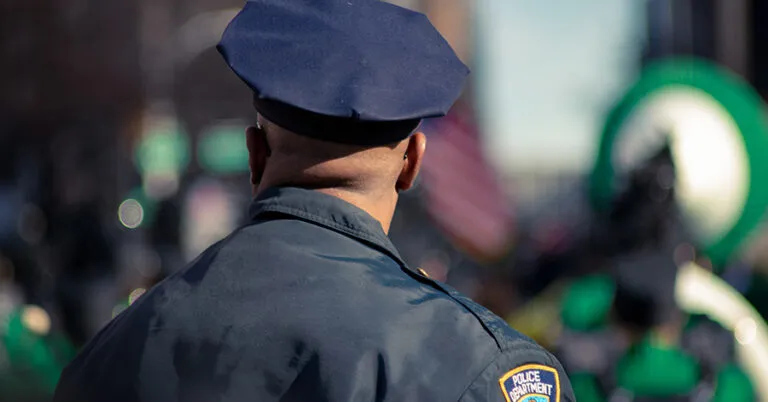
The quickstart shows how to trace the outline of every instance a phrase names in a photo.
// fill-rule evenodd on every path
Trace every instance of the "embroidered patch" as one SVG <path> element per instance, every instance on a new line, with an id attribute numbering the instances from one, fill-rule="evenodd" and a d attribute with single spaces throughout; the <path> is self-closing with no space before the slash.
<path id="1" fill-rule="evenodd" d="M 559 375 L 556 369 L 548 366 L 533 364 L 529 364 L 513 369 L 500 378 L 499 382 L 507 402 L 560 402 L 560 398 Z"/>

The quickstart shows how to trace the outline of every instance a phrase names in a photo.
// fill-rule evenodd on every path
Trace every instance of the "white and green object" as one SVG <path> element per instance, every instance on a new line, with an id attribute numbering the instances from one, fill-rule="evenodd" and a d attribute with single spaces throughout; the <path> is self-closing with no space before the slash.
<path id="1" fill-rule="evenodd" d="M 660 149 L 667 140 L 670 144 L 677 172 L 676 198 L 700 247 L 718 264 L 726 262 L 760 223 L 768 206 L 768 127 L 763 101 L 750 85 L 724 69 L 704 61 L 692 59 L 672 59 L 651 64 L 610 113 L 603 130 L 591 181 L 591 198 L 598 209 L 607 209 L 618 188 L 618 184 L 623 176 Z"/>

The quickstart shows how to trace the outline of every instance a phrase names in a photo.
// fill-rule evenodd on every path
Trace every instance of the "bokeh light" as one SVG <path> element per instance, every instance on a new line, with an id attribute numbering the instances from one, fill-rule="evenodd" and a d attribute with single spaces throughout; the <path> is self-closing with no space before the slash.
<path id="1" fill-rule="evenodd" d="M 51 321 L 50 317 L 46 311 L 40 307 L 36 306 L 26 306 L 22 313 L 22 321 L 25 327 L 37 334 L 44 335 L 48 334 L 51 328 Z"/>
<path id="2" fill-rule="evenodd" d="M 754 342 L 757 337 L 757 326 L 754 319 L 747 317 L 739 320 L 736 325 L 734 333 L 735 337 L 740 344 L 744 345 L 748 345 Z"/>
<path id="3" fill-rule="evenodd" d="M 143 288 L 137 288 L 130 293 L 128 301 L 129 305 L 131 305 L 136 302 L 139 298 L 145 294 L 147 290 Z"/>
<path id="4" fill-rule="evenodd" d="M 127 199 L 120 204 L 118 211 L 118 217 L 121 224 L 128 229 L 135 229 L 142 225 L 144 218 L 144 210 L 142 205 L 136 199 Z"/>

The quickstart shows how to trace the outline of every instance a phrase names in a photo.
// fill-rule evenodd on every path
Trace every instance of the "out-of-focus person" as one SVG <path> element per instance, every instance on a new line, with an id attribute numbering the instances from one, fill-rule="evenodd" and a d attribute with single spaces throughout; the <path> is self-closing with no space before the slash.
<path id="1" fill-rule="evenodd" d="M 674 167 L 670 150 L 667 145 L 630 176 L 630 184 L 611 212 L 613 222 L 602 226 L 606 231 L 599 237 L 607 255 L 611 256 L 604 272 L 584 277 L 571 284 L 562 303 L 562 320 L 565 328 L 558 354 L 572 378 L 575 393 L 580 401 L 750 401 L 755 401 L 755 390 L 750 380 L 735 361 L 733 335 L 718 324 L 704 317 L 687 314 L 677 306 L 675 290 L 679 267 L 697 256 L 684 221 L 674 202 Z M 610 235 L 621 227 L 633 229 L 621 236 Z"/>

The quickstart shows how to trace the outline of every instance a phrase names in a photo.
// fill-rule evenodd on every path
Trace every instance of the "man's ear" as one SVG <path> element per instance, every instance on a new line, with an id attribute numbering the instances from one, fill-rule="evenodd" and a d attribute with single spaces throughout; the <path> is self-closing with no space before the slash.
<path id="1" fill-rule="evenodd" d="M 413 187 L 420 170 L 426 148 L 426 137 L 422 132 L 417 132 L 409 137 L 404 163 L 395 186 L 397 191 L 406 191 Z"/>
<path id="2" fill-rule="evenodd" d="M 246 143 L 249 154 L 249 165 L 251 177 L 251 183 L 255 189 L 258 188 L 265 170 L 267 160 L 271 153 L 267 140 L 265 131 L 260 127 L 248 127 L 246 131 Z"/>

